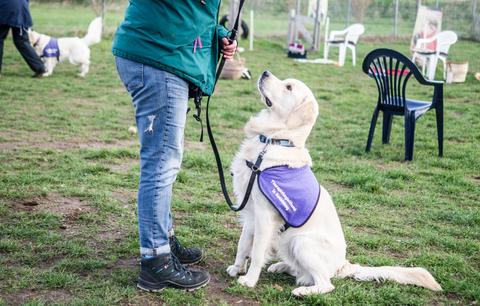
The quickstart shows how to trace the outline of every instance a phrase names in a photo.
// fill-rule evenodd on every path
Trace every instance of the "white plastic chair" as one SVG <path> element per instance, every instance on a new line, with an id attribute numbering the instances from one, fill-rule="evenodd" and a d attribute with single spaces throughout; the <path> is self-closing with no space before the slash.
<path id="1" fill-rule="evenodd" d="M 450 46 L 456 43 L 458 39 L 458 37 L 456 33 L 452 31 L 443 31 L 430 38 L 426 38 L 418 39 L 415 47 L 413 51 L 413 55 L 412 60 L 414 62 L 419 61 L 422 67 L 422 74 L 426 75 L 429 80 L 433 80 L 435 76 L 436 68 L 439 58 L 443 63 L 443 78 L 446 79 L 446 64 L 449 50 Z M 425 47 L 435 41 L 436 41 L 436 50 L 430 50 Z M 427 74 L 425 74 L 425 67 L 428 63 L 427 70 Z"/>
<path id="2" fill-rule="evenodd" d="M 339 58 L 338 62 L 339 66 L 343 66 L 345 62 L 346 51 L 347 47 L 351 50 L 352 54 L 352 63 L 354 67 L 356 64 L 356 45 L 358 41 L 360 36 L 364 33 L 365 29 L 362 24 L 354 24 L 341 31 L 331 31 L 324 52 L 324 59 L 327 59 L 329 51 L 330 46 L 339 47 Z"/>

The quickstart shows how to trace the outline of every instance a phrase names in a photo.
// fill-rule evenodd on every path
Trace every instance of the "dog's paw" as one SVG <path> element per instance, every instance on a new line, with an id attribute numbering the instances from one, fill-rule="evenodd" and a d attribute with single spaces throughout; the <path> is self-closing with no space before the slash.
<path id="1" fill-rule="evenodd" d="M 311 286 L 305 286 L 299 287 L 293 290 L 292 294 L 298 297 L 309 296 L 309 295 L 320 294 L 324 294 L 329 292 L 333 290 L 334 286 L 330 284 L 327 286 L 317 286 L 319 285 Z"/>
<path id="2" fill-rule="evenodd" d="M 232 265 L 228 267 L 226 271 L 231 277 L 235 277 L 239 275 L 239 274 L 243 274 L 246 272 L 242 271 L 242 268 L 234 265 Z"/>
<path id="3" fill-rule="evenodd" d="M 246 286 L 251 288 L 255 287 L 257 280 L 253 280 L 251 279 L 246 275 L 238 278 L 238 281 L 241 285 Z"/>
<path id="4" fill-rule="evenodd" d="M 273 264 L 268 267 L 267 272 L 274 273 L 281 273 L 289 271 L 289 266 L 283 262 L 279 262 Z"/>
<path id="5" fill-rule="evenodd" d="M 314 281 L 310 274 L 305 274 L 303 275 L 298 276 L 296 280 L 296 284 L 300 286 L 312 286 L 314 285 Z"/>

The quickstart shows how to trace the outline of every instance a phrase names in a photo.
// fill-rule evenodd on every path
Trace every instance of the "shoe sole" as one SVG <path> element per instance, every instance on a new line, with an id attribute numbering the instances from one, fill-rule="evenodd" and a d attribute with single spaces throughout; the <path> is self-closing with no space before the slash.
<path id="1" fill-rule="evenodd" d="M 188 266 L 196 264 L 203 260 L 203 256 L 201 257 L 197 260 L 192 262 L 179 262 L 183 265 L 187 265 Z"/>
<path id="2" fill-rule="evenodd" d="M 168 288 L 173 288 L 186 291 L 188 292 L 192 292 L 198 289 L 205 287 L 210 281 L 210 276 L 204 283 L 195 287 L 190 288 L 186 288 L 174 283 L 168 283 L 163 285 L 159 285 L 162 287 L 155 288 L 152 286 L 150 286 L 137 282 L 137 288 L 138 288 L 144 291 L 151 292 L 160 292 Z"/>
<path id="3" fill-rule="evenodd" d="M 185 263 L 187 262 L 179 262 L 183 265 L 189 266 L 192 265 L 196 264 L 200 262 L 205 258 L 203 256 L 198 259 L 198 260 L 191 262 Z M 140 266 L 141 264 L 141 257 L 139 257 L 136 259 L 137 263 L 136 264 Z"/>

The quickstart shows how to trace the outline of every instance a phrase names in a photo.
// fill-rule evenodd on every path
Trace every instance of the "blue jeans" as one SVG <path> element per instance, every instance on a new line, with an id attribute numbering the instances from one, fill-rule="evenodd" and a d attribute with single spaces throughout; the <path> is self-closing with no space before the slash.
<path id="1" fill-rule="evenodd" d="M 172 187 L 181 165 L 183 149 L 184 130 L 188 105 L 188 83 L 182 79 L 168 72 L 122 58 L 116 57 L 117 70 L 121 79 L 132 98 L 140 144 L 140 165 L 141 171 L 138 192 L 138 217 L 140 244 L 140 251 L 142 256 L 152 256 L 170 252 L 169 241 L 169 234 L 172 230 L 171 206 L 172 194 Z"/>

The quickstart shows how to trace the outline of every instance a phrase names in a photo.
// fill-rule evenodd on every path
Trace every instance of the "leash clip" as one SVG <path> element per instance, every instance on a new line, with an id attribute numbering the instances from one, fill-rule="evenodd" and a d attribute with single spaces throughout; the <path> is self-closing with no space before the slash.
<path id="1" fill-rule="evenodd" d="M 250 169 L 251 169 L 253 173 L 257 173 L 261 171 L 260 170 L 258 166 L 252 163 L 250 167 Z"/>
<path id="2" fill-rule="evenodd" d="M 259 155 L 259 156 L 263 157 L 267 150 L 267 148 L 272 142 L 272 138 L 268 137 L 266 137 L 265 144 L 264 148 L 262 150 Z"/>
<path id="3" fill-rule="evenodd" d="M 201 133 L 199 141 L 202 142 L 203 142 L 203 123 L 201 117 L 201 110 L 202 94 L 203 94 L 200 89 L 197 88 L 195 92 L 194 101 L 195 106 L 196 110 L 196 114 L 193 114 L 193 118 L 198 122 L 200 122 L 201 128 Z"/>

